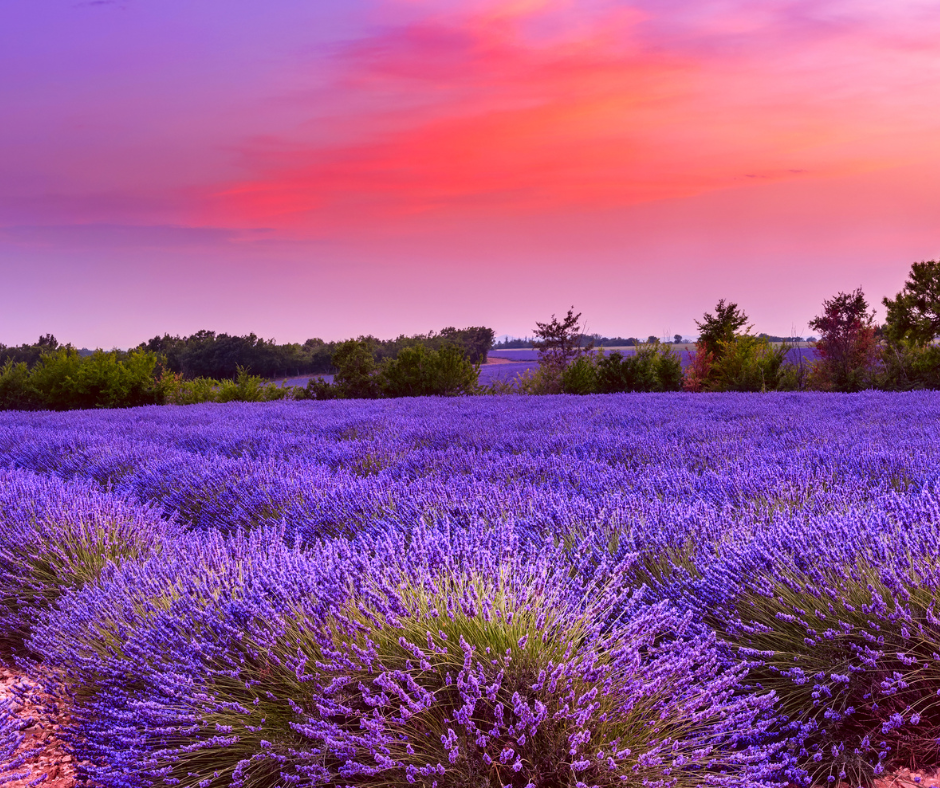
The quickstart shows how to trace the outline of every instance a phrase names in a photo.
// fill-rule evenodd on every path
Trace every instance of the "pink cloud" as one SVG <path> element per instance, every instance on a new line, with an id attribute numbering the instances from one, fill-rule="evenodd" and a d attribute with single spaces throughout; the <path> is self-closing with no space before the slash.
<path id="1" fill-rule="evenodd" d="M 933 141 L 939 124 L 922 116 L 933 84 L 922 76 L 937 48 L 916 51 L 901 62 L 881 58 L 895 44 L 857 22 L 808 18 L 804 7 L 788 4 L 756 10 L 740 5 L 698 23 L 696 41 L 654 37 L 660 21 L 651 10 L 621 9 L 602 3 L 573 26 L 551 27 L 552 18 L 579 11 L 566 2 L 484 3 L 468 14 L 429 13 L 404 27 L 386 26 L 345 48 L 338 57 L 339 75 L 330 99 L 350 138 L 304 145 L 302 135 L 278 145 L 249 143 L 241 148 L 249 175 L 218 188 L 204 218 L 223 225 L 273 225 L 301 233 L 332 233 L 442 215 L 550 212 L 578 206 L 603 208 L 686 196 L 738 186 L 744 182 L 833 177 L 907 163 L 921 155 L 938 155 Z M 803 47 L 791 34 L 810 27 L 816 32 Z M 356 109 L 345 114 L 349 91 L 357 95 Z M 774 27 L 783 19 L 790 23 L 781 33 Z M 331 114 L 321 103 L 316 113 Z"/>

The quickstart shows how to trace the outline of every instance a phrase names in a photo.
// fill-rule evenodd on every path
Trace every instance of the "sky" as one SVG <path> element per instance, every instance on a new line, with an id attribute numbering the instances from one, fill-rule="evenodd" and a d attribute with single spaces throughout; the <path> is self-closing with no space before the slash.
<path id="1" fill-rule="evenodd" d="M 592 333 L 628 336 L 695 336 L 695 322 L 721 298 L 739 303 L 758 332 L 806 335 L 825 298 L 862 287 L 874 307 L 901 288 L 913 261 L 940 259 L 940 6 L 931 0 L 235 0 L 3 0 L 0 14 L 0 343 L 21 344 L 49 332 L 80 347 L 129 347 L 157 335 L 212 330 L 296 342 L 371 334 L 383 337 L 477 324 L 517 337 L 573 304 Z"/>

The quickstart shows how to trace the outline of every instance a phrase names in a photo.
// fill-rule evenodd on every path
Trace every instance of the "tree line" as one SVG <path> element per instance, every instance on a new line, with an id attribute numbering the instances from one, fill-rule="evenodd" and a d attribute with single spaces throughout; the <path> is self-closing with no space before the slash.
<path id="1" fill-rule="evenodd" d="M 895 390 L 940 389 L 940 261 L 914 263 L 902 291 L 881 301 L 888 310 L 884 324 L 878 325 L 862 289 L 839 293 L 823 302 L 821 313 L 808 324 L 820 337 L 814 341 L 815 360 L 788 361 L 791 342 L 775 342 L 766 334 L 753 334 L 748 317 L 738 305 L 722 299 L 696 323 L 700 334 L 684 371 L 677 355 L 668 344 L 652 341 L 640 347 L 635 354 L 593 352 L 593 344 L 583 342 L 579 315 L 571 308 L 562 320 L 553 316 L 549 323 L 537 323 L 535 347 L 539 350 L 539 369 L 502 388 L 503 392 L 588 394 L 618 391 L 796 391 L 807 390 L 853 392 L 869 389 Z"/>
<path id="2" fill-rule="evenodd" d="M 533 345 L 539 352 L 539 367 L 512 380 L 481 387 L 478 371 L 493 343 L 494 331 L 484 326 L 382 340 L 367 336 L 332 344 L 312 339 L 302 345 L 279 345 L 252 335 L 237 337 L 205 331 L 186 338 L 159 336 L 129 351 L 96 351 L 87 355 L 44 334 L 36 344 L 10 348 L 0 345 L 0 409 L 64 409 L 206 402 L 363 398 L 489 394 L 581 394 L 644 391 L 834 391 L 940 389 L 940 261 L 915 262 L 901 292 L 882 301 L 888 311 L 884 324 L 878 325 L 862 289 L 839 293 L 823 302 L 821 313 L 808 324 L 818 334 L 813 361 L 787 360 L 792 343 L 754 332 L 745 311 L 724 298 L 696 324 L 700 333 L 685 367 L 673 345 L 651 337 L 630 353 L 606 352 L 583 329 L 581 315 L 570 308 L 564 317 L 535 323 Z M 314 376 L 305 387 L 275 386 L 263 378 L 309 374 L 333 371 L 332 382 Z"/>
<path id="3" fill-rule="evenodd" d="M 281 378 L 336 372 L 332 359 L 342 343 L 311 339 L 301 344 L 278 344 L 273 340 L 264 340 L 253 334 L 236 336 L 208 331 L 200 331 L 187 337 L 165 335 L 155 337 L 140 345 L 139 349 L 152 352 L 162 357 L 166 368 L 190 380 L 196 378 L 235 379 L 240 368 L 263 378 Z M 439 350 L 446 346 L 459 347 L 472 364 L 485 363 L 495 334 L 491 328 L 477 326 L 460 329 L 448 327 L 440 331 L 382 340 L 372 336 L 360 336 L 357 341 L 366 347 L 377 363 L 396 358 L 403 349 L 421 346 L 430 350 Z"/>

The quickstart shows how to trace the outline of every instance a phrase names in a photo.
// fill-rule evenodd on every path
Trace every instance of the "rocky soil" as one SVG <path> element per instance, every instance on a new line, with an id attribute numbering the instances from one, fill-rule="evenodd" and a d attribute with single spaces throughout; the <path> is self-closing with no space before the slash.
<path id="1" fill-rule="evenodd" d="M 4 764 L 0 762 L 0 784 L 5 788 L 24 788 L 37 783 L 45 788 L 72 788 L 76 783 L 74 763 L 57 736 L 58 726 L 54 720 L 45 719 L 35 683 L 18 671 L 0 662 L 0 701 L 16 697 L 14 709 L 19 718 L 32 721 L 23 731 L 24 737 L 18 753 L 36 750 L 22 767 L 15 770 L 16 773 L 26 773 L 22 778 L 5 782 Z M 13 692 L 14 687 L 24 688 L 26 692 Z"/>

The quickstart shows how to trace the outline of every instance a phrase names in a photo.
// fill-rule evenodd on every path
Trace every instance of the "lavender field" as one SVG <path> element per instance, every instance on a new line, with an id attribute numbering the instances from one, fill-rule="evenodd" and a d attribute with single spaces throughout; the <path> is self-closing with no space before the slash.
<path id="1" fill-rule="evenodd" d="M 940 758 L 940 393 L 907 394 L 607 395 L 226 404 L 61 413 L 0 413 L 0 650 L 38 680 L 62 713 L 62 736 L 92 786 L 381 786 L 500 787 L 865 785 L 899 767 L 931 769 Z M 16 770 L 16 728 L 0 706 L 0 755 Z"/>

